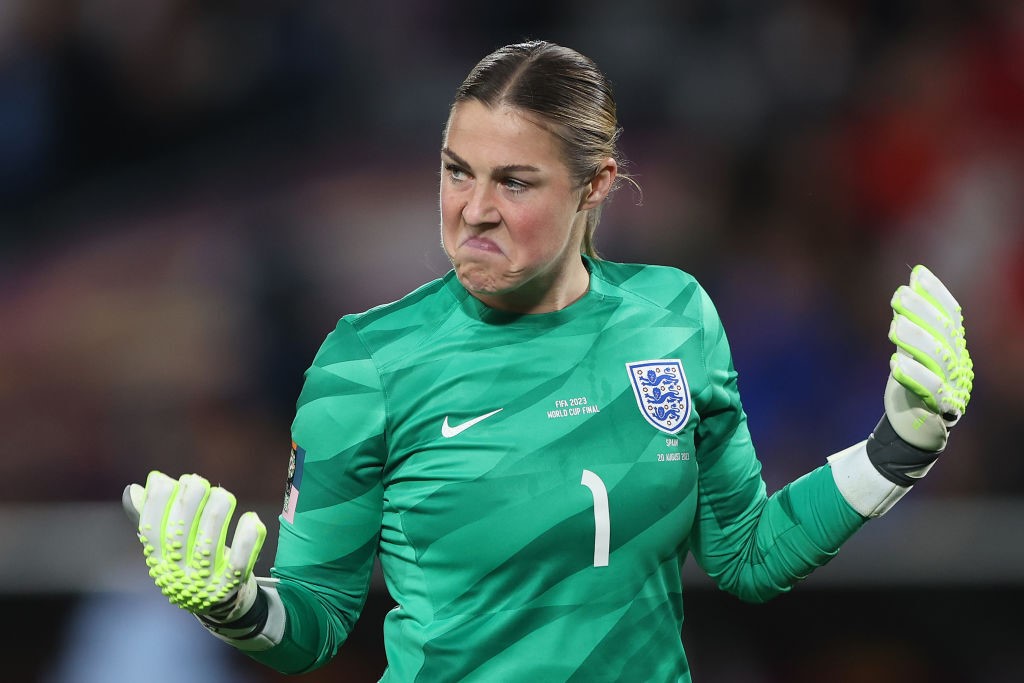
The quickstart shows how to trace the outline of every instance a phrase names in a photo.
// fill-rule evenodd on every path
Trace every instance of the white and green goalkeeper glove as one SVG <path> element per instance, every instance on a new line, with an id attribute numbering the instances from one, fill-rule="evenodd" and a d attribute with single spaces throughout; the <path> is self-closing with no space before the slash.
<path id="1" fill-rule="evenodd" d="M 919 265 L 912 269 L 909 285 L 899 286 L 891 300 L 893 317 L 888 336 L 897 348 L 890 361 L 890 373 L 883 396 L 884 415 L 867 440 L 829 457 L 836 483 L 846 500 L 865 517 L 882 515 L 928 472 L 946 446 L 949 431 L 965 413 L 973 385 L 973 364 L 967 349 L 961 307 L 941 281 L 924 266 Z"/>
<path id="2" fill-rule="evenodd" d="M 960 306 L 942 282 L 926 267 L 919 265 L 912 270 L 909 284 L 898 287 L 891 301 L 894 314 L 888 336 L 897 348 L 890 361 L 890 374 L 884 394 L 884 417 L 868 441 L 867 452 L 874 465 L 889 480 L 902 486 L 910 486 L 926 474 L 946 445 L 949 429 L 957 423 L 966 410 L 973 384 L 973 364 L 966 346 L 964 325 Z"/>
<path id="3" fill-rule="evenodd" d="M 155 470 L 148 475 L 146 487 L 131 483 L 124 491 L 122 502 L 127 513 L 138 524 L 138 535 L 151 577 L 170 602 L 208 621 L 225 624 L 234 622 L 251 612 L 259 592 L 253 570 L 267 533 L 266 528 L 254 511 L 240 515 L 230 547 L 226 545 L 228 529 L 236 504 L 236 498 L 222 487 L 212 487 L 205 478 L 188 473 L 177 480 Z"/>

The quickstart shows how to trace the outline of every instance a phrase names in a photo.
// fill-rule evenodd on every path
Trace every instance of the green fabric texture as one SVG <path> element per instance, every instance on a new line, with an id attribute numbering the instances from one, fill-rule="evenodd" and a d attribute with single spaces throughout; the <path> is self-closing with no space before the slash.
<path id="1" fill-rule="evenodd" d="M 742 410 L 729 347 L 716 310 L 694 277 L 672 268 L 587 261 L 592 283 L 586 296 L 560 312 L 521 316 L 490 310 L 468 294 L 451 273 L 394 303 L 343 318 L 317 353 L 298 403 L 291 437 L 306 453 L 293 523 L 283 518 L 274 569 L 289 620 L 281 645 L 249 655 L 283 672 L 305 672 L 326 663 L 343 644 L 365 602 L 376 557 L 396 607 L 386 617 L 384 639 L 389 663 L 383 681 L 689 681 L 689 669 L 680 636 L 683 618 L 680 564 L 689 552 L 721 587 L 747 600 L 762 601 L 782 592 L 834 555 L 841 544 L 865 521 L 843 501 L 825 465 L 768 498 Z M 676 412 L 689 417 L 676 433 L 654 426 L 642 410 L 628 363 L 680 360 L 688 391 Z M 668 371 L 672 362 L 652 365 L 652 372 Z M 600 565 L 601 547 L 607 547 L 607 565 Z"/>

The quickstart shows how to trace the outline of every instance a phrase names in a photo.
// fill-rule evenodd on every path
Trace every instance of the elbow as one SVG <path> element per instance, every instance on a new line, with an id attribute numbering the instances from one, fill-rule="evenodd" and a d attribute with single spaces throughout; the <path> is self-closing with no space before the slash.
<path id="1" fill-rule="evenodd" d="M 796 582 L 779 582 L 774 580 L 765 572 L 756 569 L 746 572 L 740 573 L 726 580 L 717 580 L 718 586 L 723 590 L 735 596 L 742 602 L 752 604 L 762 604 L 790 591 Z"/>

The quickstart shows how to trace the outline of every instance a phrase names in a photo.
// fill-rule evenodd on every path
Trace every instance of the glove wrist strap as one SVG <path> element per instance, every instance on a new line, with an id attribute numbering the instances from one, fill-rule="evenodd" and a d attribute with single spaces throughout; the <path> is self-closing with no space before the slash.
<path id="1" fill-rule="evenodd" d="M 935 451 L 926 451 L 910 445 L 899 436 L 893 427 L 887 415 L 883 414 L 881 419 L 868 439 L 866 446 L 867 454 L 871 462 L 884 477 L 896 485 L 907 487 L 911 486 L 924 476 L 937 459 L 942 449 Z"/>
<path id="2" fill-rule="evenodd" d="M 248 611 L 228 623 L 211 619 L 207 616 L 196 616 L 201 624 L 216 637 L 238 649 L 245 651 L 263 651 L 273 647 L 282 641 L 286 627 L 287 613 L 276 588 L 277 580 L 268 578 L 260 578 L 255 581 L 257 594 Z"/>

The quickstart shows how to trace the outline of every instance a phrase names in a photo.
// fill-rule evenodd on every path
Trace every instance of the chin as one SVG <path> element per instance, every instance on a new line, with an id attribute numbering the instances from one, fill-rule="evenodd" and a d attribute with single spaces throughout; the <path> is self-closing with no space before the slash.
<path id="1" fill-rule="evenodd" d="M 469 291 L 475 293 L 492 295 L 499 294 L 507 288 L 501 286 L 502 279 L 491 270 L 474 263 L 456 262 L 455 270 L 461 284 Z"/>
<path id="2" fill-rule="evenodd" d="M 456 272 L 461 283 L 467 290 L 474 293 L 487 294 L 497 293 L 498 289 L 494 284 L 493 279 L 473 269 L 467 270 L 459 270 L 457 267 Z"/>

